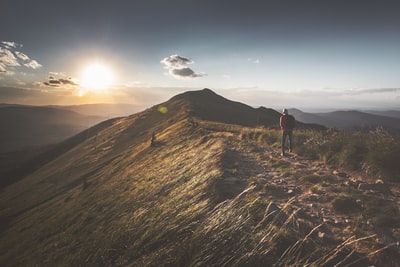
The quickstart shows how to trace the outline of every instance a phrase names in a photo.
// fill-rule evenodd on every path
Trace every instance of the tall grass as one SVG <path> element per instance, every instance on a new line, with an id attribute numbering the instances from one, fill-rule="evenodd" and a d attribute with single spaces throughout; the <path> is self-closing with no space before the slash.
<path id="1" fill-rule="evenodd" d="M 311 159 L 324 161 L 327 164 L 353 171 L 361 171 L 370 176 L 387 181 L 400 182 L 400 164 L 397 163 L 400 152 L 400 136 L 388 132 L 381 128 L 376 129 L 368 132 L 356 131 L 344 131 L 328 130 L 324 131 L 310 130 L 295 130 L 294 135 L 294 151 L 301 156 Z M 281 138 L 281 132 L 276 129 L 243 130 L 241 134 L 242 139 L 249 139 L 267 143 L 276 148 L 280 146 Z"/>
<path id="2" fill-rule="evenodd" d="M 263 143 L 279 148 L 281 132 L 275 129 L 252 129 L 218 123 L 199 123 L 199 128 L 186 128 L 183 122 L 157 133 L 156 145 L 129 143 L 130 137 L 114 148 L 119 153 L 104 154 L 103 159 L 94 161 L 87 149 L 83 146 L 59 159 L 36 175 L 40 180 L 32 184 L 42 190 L 27 186 L 30 190 L 21 198 L 8 197 L 7 206 L 22 211 L 16 218 L 11 227 L 2 233 L 7 241 L 0 244 L 2 251 L 0 262 L 8 266 L 239 266 L 354 266 L 349 264 L 356 262 L 361 266 L 369 266 L 369 255 L 378 255 L 384 247 L 373 248 L 361 256 L 357 244 L 366 240 L 355 236 L 344 241 L 333 236 L 329 237 L 329 228 L 310 218 L 308 214 L 301 210 L 304 204 L 297 200 L 282 198 L 283 190 L 279 185 L 266 182 L 268 176 L 257 176 L 258 171 L 254 171 L 261 159 L 269 170 L 284 173 L 291 163 L 274 157 L 266 158 L 259 156 L 265 151 L 253 149 Z M 302 130 L 295 132 L 295 152 L 306 157 L 325 160 L 332 164 L 342 165 L 347 164 L 346 158 L 359 157 L 349 166 L 373 173 L 383 173 L 382 167 L 392 155 L 392 144 L 398 144 L 398 139 L 381 132 L 371 133 L 375 138 L 359 133 L 348 134 L 332 131 L 323 132 Z M 360 211 L 373 218 L 373 225 L 397 226 L 396 206 L 388 206 L 387 202 L 382 201 L 373 206 L 362 199 L 369 206 Z M 299 170 L 295 178 L 311 185 L 329 182 L 329 177 L 321 177 Z M 73 184 L 63 176 L 65 162 L 72 162 L 68 177 L 75 178 L 83 177 L 87 183 L 82 191 L 82 184 Z M 50 181 L 59 183 L 60 192 L 42 200 L 39 193 L 47 190 Z M 383 211 L 394 219 L 378 216 L 376 210 L 390 207 Z M 38 204 L 30 210 L 23 211 L 29 201 Z M 389 168 L 384 174 L 393 173 L 397 169 Z M 248 160 L 253 155 L 256 162 Z M 151 140 L 149 135 L 142 140 Z"/>
<path id="3" fill-rule="evenodd" d="M 216 206 L 203 226 L 195 232 L 190 243 L 185 246 L 182 256 L 179 261 L 179 266 L 309 266 L 313 267 L 328 266 L 367 266 L 371 264 L 366 254 L 357 253 L 353 248 L 359 243 L 374 236 L 369 236 L 361 238 L 351 237 L 343 241 L 337 241 L 333 239 L 322 238 L 318 235 L 324 228 L 323 224 L 314 225 L 299 214 L 300 209 L 293 204 L 296 199 L 292 198 L 280 207 L 274 203 L 256 197 L 257 191 L 256 186 L 251 185 L 234 199 L 223 202 Z M 351 265 L 357 261 L 358 265 Z"/>

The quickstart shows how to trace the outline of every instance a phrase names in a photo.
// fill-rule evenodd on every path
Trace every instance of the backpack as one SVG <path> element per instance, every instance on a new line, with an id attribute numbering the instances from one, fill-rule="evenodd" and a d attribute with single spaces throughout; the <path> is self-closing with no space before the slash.
<path id="1" fill-rule="evenodd" d="M 295 120 L 293 116 L 291 115 L 287 115 L 286 123 L 285 124 L 285 128 L 288 129 L 293 129 L 295 126 Z"/>

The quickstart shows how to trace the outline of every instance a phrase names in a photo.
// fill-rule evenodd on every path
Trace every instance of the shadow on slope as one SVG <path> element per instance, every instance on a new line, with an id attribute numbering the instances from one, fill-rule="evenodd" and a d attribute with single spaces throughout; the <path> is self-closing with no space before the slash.
<path id="1" fill-rule="evenodd" d="M 95 136 L 97 132 L 110 126 L 116 119 L 110 119 L 94 126 L 56 145 L 41 148 L 38 152 L 32 151 L 33 156 L 28 156 L 29 159 L 18 164 L 12 168 L 8 167 L 8 168 L 0 172 L 0 189 L 17 182 L 22 179 L 27 175 L 42 167 L 47 163 L 53 160 L 84 141 L 89 138 Z M 19 157 L 23 154 L 27 153 L 24 151 L 5 154 L 5 156 L 10 155 L 13 157 Z M 41 150 L 45 150 L 42 153 Z"/>
<path id="2" fill-rule="evenodd" d="M 29 147 L 48 145 L 57 143 L 80 132 L 85 129 L 102 121 L 105 117 L 95 116 L 87 116 L 72 111 L 55 108 L 37 106 L 5 105 L 0 108 L 0 124 L 4 126 L 0 132 L 0 153 L 19 150 Z"/>
<path id="3" fill-rule="evenodd" d="M 1 217 L 9 219 L 1 236 L 0 249 L 5 252 L 0 256 L 0 263 L 5 265 L 102 266 L 159 266 L 218 265 L 234 263 L 243 266 L 254 266 L 268 257 L 276 258 L 279 253 L 302 238 L 315 226 L 306 224 L 300 233 L 286 229 L 296 221 L 278 222 L 281 228 L 268 225 L 270 199 L 261 197 L 262 192 L 249 183 L 255 175 L 263 170 L 259 163 L 244 153 L 249 145 L 229 130 L 233 124 L 244 125 L 256 115 L 257 110 L 238 103 L 225 100 L 208 90 L 178 95 L 166 102 L 134 115 L 105 122 L 67 141 L 36 164 L 29 165 L 21 177 L 26 174 L 25 178 L 5 188 L 2 195 Z M 213 130 L 197 118 L 206 118 L 214 122 L 223 121 L 231 125 L 220 123 L 221 130 Z M 273 118 L 265 117 L 265 123 L 274 123 L 279 114 L 271 111 Z M 157 145 L 151 147 L 150 140 L 154 132 Z M 223 105 L 228 114 L 220 114 Z M 291 212 L 281 211 L 290 219 Z M 257 120 L 253 120 L 252 125 L 257 125 Z M 272 235 L 276 229 L 279 235 Z M 238 241 L 245 240 L 244 246 Z M 264 224 L 265 228 L 256 226 Z"/>

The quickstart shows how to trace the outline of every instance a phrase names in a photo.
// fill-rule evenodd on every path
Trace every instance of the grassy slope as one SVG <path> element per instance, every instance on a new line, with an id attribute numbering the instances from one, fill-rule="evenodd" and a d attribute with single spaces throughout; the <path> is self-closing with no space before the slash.
<path id="1" fill-rule="evenodd" d="M 1 233 L 0 252 L 0 265 L 5 266 L 37 265 L 42 266 L 258 266 L 294 266 L 308 262 L 316 266 L 330 266 L 343 259 L 348 263 L 358 260 L 365 254 L 380 248 L 377 242 L 351 242 L 371 233 L 355 224 L 346 228 L 347 234 L 342 236 L 319 237 L 320 233 L 329 233 L 329 229 L 322 230 L 321 222 L 312 218 L 304 211 L 306 207 L 300 198 L 296 201 L 272 180 L 286 179 L 294 181 L 300 177 L 310 177 L 316 170 L 299 165 L 293 170 L 289 161 L 277 159 L 272 148 L 242 137 L 243 127 L 212 122 L 198 121 L 187 116 L 190 107 L 180 97 L 166 104 L 168 113 L 156 112 L 156 107 L 130 117 L 114 120 L 112 124 L 55 159 L 22 180 L 6 188 L 1 195 L 1 217 L 4 226 Z M 155 146 L 149 146 L 152 132 L 157 133 Z M 350 266 L 366 266 L 369 262 L 363 259 Z M 300 191 L 315 190 L 312 184 L 306 184 Z M 339 190 L 347 191 L 332 186 L 332 194 L 339 194 Z M 388 257 L 387 266 L 395 266 Z"/>
<path id="2" fill-rule="evenodd" d="M 148 142 L 137 144 L 129 144 L 128 138 L 124 143 L 125 149 L 119 149 L 120 143 L 113 143 L 113 140 L 106 140 L 96 148 L 97 152 L 93 153 L 93 140 L 89 140 L 81 146 L 60 157 L 21 182 L 10 187 L 2 195 L 3 210 L 2 215 L 14 216 L 13 225 L 4 234 L 2 251 L 9 251 L 2 256 L 2 261 L 20 261 L 21 264 L 50 262 L 61 264 L 82 263 L 86 261 L 98 264 L 102 261 L 117 260 L 110 254 L 128 254 L 130 260 L 135 254 L 141 255 L 157 243 L 165 250 L 173 249 L 168 246 L 168 239 L 184 238 L 196 224 L 196 218 L 203 215 L 210 206 L 206 188 L 217 178 L 222 176 L 217 161 L 222 149 L 221 140 L 202 137 L 183 121 L 173 125 L 157 135 L 157 143 L 155 147 L 150 147 Z M 101 137 L 107 137 L 107 133 L 103 133 Z M 118 153 L 108 152 L 117 149 Z M 177 245 L 171 240 L 171 244 Z"/>
<path id="3" fill-rule="evenodd" d="M 352 250 L 345 246 L 341 250 L 335 249 L 340 240 L 318 238 L 319 225 L 298 209 L 289 195 L 282 196 L 278 189 L 265 185 L 266 177 L 257 175 L 266 171 L 265 167 L 275 172 L 289 172 L 287 164 L 268 157 L 265 151 L 251 141 L 242 140 L 237 133 L 238 127 L 200 122 L 200 126 L 193 126 L 191 120 L 183 120 L 172 124 L 157 134 L 157 144 L 151 148 L 149 142 L 131 143 L 127 137 L 123 144 L 106 138 L 96 149 L 96 154 L 90 140 L 42 168 L 35 174 L 8 188 L 2 196 L 2 203 L 7 203 L 7 207 L 2 206 L 2 214 L 15 215 L 12 224 L 3 235 L 1 262 L 6 265 L 110 266 L 220 266 L 227 264 L 231 266 L 255 266 L 262 264 L 293 265 L 308 261 L 315 262 L 314 266 L 328 266 L 349 254 Z M 357 243 L 361 252 L 354 251 L 348 262 L 358 259 L 366 248 Z M 123 134 L 122 122 L 112 126 Z M 361 259 L 359 267 L 369 262 Z M 107 131 L 100 136 L 107 137 Z M 230 131 L 221 131 L 224 127 Z"/>

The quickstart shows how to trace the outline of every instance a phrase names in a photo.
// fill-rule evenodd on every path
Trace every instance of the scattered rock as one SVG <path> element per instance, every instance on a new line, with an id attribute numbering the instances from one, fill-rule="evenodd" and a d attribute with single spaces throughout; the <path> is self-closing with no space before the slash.
<path id="1" fill-rule="evenodd" d="M 346 173 L 337 171 L 338 170 L 334 170 L 333 173 L 335 175 L 343 178 L 347 178 L 348 176 Z"/>
<path id="2" fill-rule="evenodd" d="M 307 199 L 310 201 L 316 201 L 320 200 L 320 195 L 316 194 L 313 194 L 309 195 Z"/>
<path id="3" fill-rule="evenodd" d="M 343 224 L 343 220 L 340 218 L 335 218 L 334 223 L 338 225 Z"/>
<path id="4" fill-rule="evenodd" d="M 385 195 L 391 195 L 390 185 L 389 187 L 387 184 L 379 183 L 372 184 L 366 183 L 362 183 L 358 185 L 358 189 L 362 191 L 373 191 L 381 193 Z"/>
<path id="5" fill-rule="evenodd" d="M 396 228 L 392 229 L 392 231 L 393 237 L 397 239 L 398 240 L 400 240 L 400 228 Z"/>
<path id="6" fill-rule="evenodd" d="M 358 180 L 354 179 L 353 180 L 352 178 L 348 180 L 343 183 L 347 186 L 349 186 L 357 188 L 359 186 L 360 182 Z"/>
<path id="7" fill-rule="evenodd" d="M 318 237 L 322 239 L 324 239 L 326 236 L 327 235 L 323 232 L 318 232 Z"/>

